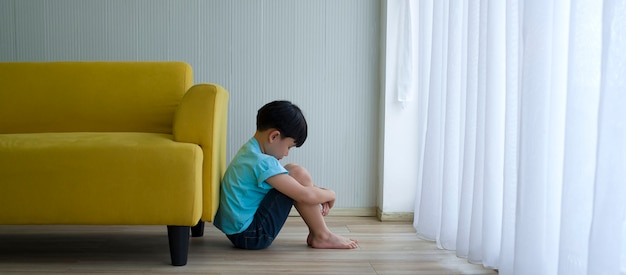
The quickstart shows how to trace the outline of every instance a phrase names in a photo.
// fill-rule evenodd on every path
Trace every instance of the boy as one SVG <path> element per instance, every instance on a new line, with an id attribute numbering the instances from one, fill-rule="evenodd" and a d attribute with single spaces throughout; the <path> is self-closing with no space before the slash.
<path id="1" fill-rule="evenodd" d="M 284 224 L 293 205 L 294 205 L 309 228 L 307 244 L 314 248 L 335 248 L 350 249 L 358 247 L 357 241 L 334 234 L 326 226 L 324 218 L 333 206 L 336 196 L 334 191 L 315 186 L 307 170 L 295 164 L 288 164 L 283 167 L 279 162 L 294 147 L 300 147 L 307 138 L 307 123 L 299 107 L 288 101 L 272 101 L 257 111 L 257 129 L 253 137 L 239 150 L 226 171 L 221 184 L 220 204 L 213 224 L 226 234 L 235 247 L 246 249 L 263 249 L 268 247 L 276 237 Z"/>

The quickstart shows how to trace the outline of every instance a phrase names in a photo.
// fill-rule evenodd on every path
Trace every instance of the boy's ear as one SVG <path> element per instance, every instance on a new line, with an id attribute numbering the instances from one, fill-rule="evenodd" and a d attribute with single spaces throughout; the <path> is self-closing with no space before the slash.
<path id="1" fill-rule="evenodd" d="M 269 141 L 270 143 L 275 141 L 279 139 L 281 135 L 280 131 L 276 130 L 271 130 L 268 136 L 269 137 Z"/>

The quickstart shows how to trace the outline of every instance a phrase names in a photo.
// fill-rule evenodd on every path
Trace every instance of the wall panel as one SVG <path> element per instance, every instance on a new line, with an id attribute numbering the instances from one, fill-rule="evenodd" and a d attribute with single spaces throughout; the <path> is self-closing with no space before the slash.
<path id="1" fill-rule="evenodd" d="M 274 99 L 288 99 L 301 106 L 308 120 L 310 135 L 303 147 L 294 149 L 286 160 L 304 165 L 312 172 L 317 184 L 336 190 L 339 197 L 335 207 L 345 208 L 375 208 L 378 178 L 379 76 L 379 24 L 380 4 L 378 0 L 306 1 L 278 0 L 234 0 L 212 1 L 190 0 L 102 0 L 98 1 L 68 0 L 47 1 L 43 0 L 0 0 L 0 61 L 111 60 L 182 60 L 190 63 L 194 69 L 196 82 L 216 82 L 227 88 L 231 94 L 228 140 L 228 160 L 254 133 L 256 110 L 264 104 Z"/>

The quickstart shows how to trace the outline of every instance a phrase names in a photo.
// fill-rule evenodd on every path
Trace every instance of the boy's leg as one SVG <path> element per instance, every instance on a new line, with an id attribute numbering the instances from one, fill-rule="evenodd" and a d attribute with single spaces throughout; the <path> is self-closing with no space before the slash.
<path id="1" fill-rule="evenodd" d="M 307 244 L 312 247 L 317 248 L 343 248 L 348 249 L 357 247 L 357 241 L 337 235 L 331 232 L 327 226 L 321 211 L 320 205 L 299 203 L 293 203 L 309 229 L 309 235 L 307 238 Z M 305 186 L 312 186 L 314 185 L 311 177 L 307 170 L 300 166 L 293 164 L 288 164 L 284 167 L 289 171 L 289 175 L 293 177 L 301 184 Z"/>
<path id="2" fill-rule="evenodd" d="M 250 250 L 263 249 L 269 247 L 276 237 L 282 228 L 288 216 L 293 204 L 293 200 L 275 189 L 271 189 L 260 204 L 251 224 L 246 230 L 240 233 L 227 236 L 236 247 Z"/>

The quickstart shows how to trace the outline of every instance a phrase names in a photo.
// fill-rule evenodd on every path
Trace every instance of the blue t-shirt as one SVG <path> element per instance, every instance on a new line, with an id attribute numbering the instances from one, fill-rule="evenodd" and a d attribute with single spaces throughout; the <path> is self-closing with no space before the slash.
<path id="1" fill-rule="evenodd" d="M 264 197 L 273 187 L 264 181 L 274 175 L 289 173 L 275 157 L 262 153 L 258 141 L 253 137 L 247 143 L 243 145 L 229 165 L 222 180 L 220 190 L 220 201 L 218 210 L 213 223 L 219 229 L 223 232 L 228 235 L 239 233 L 248 228 L 252 221 L 255 213 Z"/>

